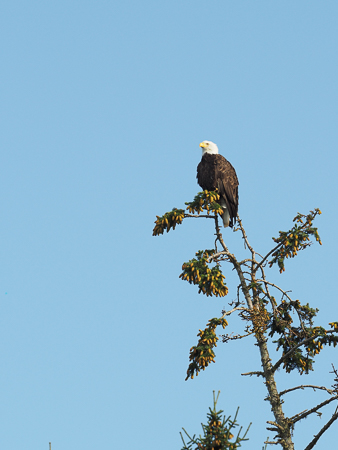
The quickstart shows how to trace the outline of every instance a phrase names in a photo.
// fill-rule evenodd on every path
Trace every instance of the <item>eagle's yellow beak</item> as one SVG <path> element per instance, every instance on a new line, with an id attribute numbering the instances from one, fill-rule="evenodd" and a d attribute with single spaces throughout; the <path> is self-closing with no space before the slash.
<path id="1" fill-rule="evenodd" d="M 203 148 L 207 147 L 206 143 L 202 142 L 198 145 Z"/>

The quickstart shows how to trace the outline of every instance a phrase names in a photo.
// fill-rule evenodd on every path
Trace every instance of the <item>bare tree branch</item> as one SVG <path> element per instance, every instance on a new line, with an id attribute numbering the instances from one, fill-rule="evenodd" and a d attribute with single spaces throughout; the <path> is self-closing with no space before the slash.
<path id="1" fill-rule="evenodd" d="M 229 311 L 225 311 L 221 317 L 222 318 L 223 318 L 228 315 L 230 315 L 234 312 L 239 310 L 244 311 L 242 310 L 247 311 L 248 311 L 248 309 L 243 307 L 237 307 L 233 308 L 233 309 Z"/>
<path id="2" fill-rule="evenodd" d="M 262 274 L 262 279 L 265 286 L 266 294 L 269 300 L 273 310 L 274 315 L 275 315 L 277 310 L 276 307 L 276 302 L 272 296 L 269 291 L 269 286 L 266 280 L 265 272 L 264 271 L 263 266 L 260 267 Z"/>
<path id="3" fill-rule="evenodd" d="M 225 258 L 229 259 L 228 255 L 224 252 L 226 251 L 221 251 L 216 253 L 215 253 L 211 255 L 207 258 L 207 261 L 208 263 L 214 260 L 215 260 L 220 257 L 227 257 Z"/>
<path id="4" fill-rule="evenodd" d="M 264 263 L 270 255 L 280 247 L 283 245 L 283 242 L 281 242 L 266 254 L 265 257 L 263 257 L 262 261 L 259 262 L 255 269 L 256 271 L 261 267 L 262 267 Z"/>
<path id="5" fill-rule="evenodd" d="M 333 414 L 330 420 L 322 428 L 317 435 L 314 436 L 314 438 L 304 450 L 311 450 L 316 444 L 319 439 L 323 434 L 332 424 L 338 417 L 338 413 L 334 413 L 336 414 Z"/>
<path id="6" fill-rule="evenodd" d="M 317 389 L 326 391 L 331 395 L 332 395 L 334 391 L 322 386 L 308 385 L 303 385 L 295 387 L 283 391 L 278 394 L 281 396 L 287 393 L 298 389 L 311 388 L 315 390 Z"/>
<path id="7" fill-rule="evenodd" d="M 277 289 L 281 292 L 287 297 L 289 301 L 292 301 L 291 297 L 287 294 L 287 291 L 285 291 L 282 289 L 277 285 L 273 283 L 269 282 L 264 279 L 258 279 L 257 282 L 262 282 L 276 288 Z"/>
<path id="8" fill-rule="evenodd" d="M 248 262 L 254 263 L 256 261 L 250 258 L 246 258 L 248 259 L 245 259 L 239 262 L 240 265 L 244 265 Z"/>
<path id="9" fill-rule="evenodd" d="M 186 214 L 185 212 L 184 217 L 185 218 L 207 218 L 214 219 L 214 217 L 210 215 L 200 215 Z"/>
<path id="10" fill-rule="evenodd" d="M 256 371 L 254 372 L 243 373 L 240 375 L 245 376 L 250 376 L 254 375 L 259 376 L 263 376 L 264 378 L 264 373 L 259 371 Z"/>
<path id="11" fill-rule="evenodd" d="M 242 233 L 243 238 L 246 244 L 253 256 L 253 260 L 255 260 L 255 252 L 249 243 L 248 240 L 246 233 L 243 227 L 242 222 L 238 214 L 237 215 L 237 220 Z"/>
<path id="12" fill-rule="evenodd" d="M 235 268 L 240 279 L 242 291 L 246 300 L 249 309 L 253 309 L 253 306 L 249 290 L 245 281 L 245 280 L 241 267 L 233 254 L 231 254 L 224 242 L 219 226 L 218 221 L 218 217 L 216 213 L 215 215 L 215 226 L 216 232 L 218 239 L 222 246 L 226 255 L 230 258 L 229 259 Z"/>
<path id="13" fill-rule="evenodd" d="M 324 406 L 337 399 L 338 399 L 338 395 L 335 396 L 330 398 L 316 406 L 310 410 L 305 410 L 305 411 L 294 416 L 290 418 L 290 421 L 294 422 L 292 423 L 294 424 L 300 420 L 317 411 Z"/>

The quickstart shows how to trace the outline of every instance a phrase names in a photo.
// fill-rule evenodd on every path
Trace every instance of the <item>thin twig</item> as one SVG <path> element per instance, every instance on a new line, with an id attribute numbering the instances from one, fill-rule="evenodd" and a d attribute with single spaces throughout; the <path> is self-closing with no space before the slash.
<path id="1" fill-rule="evenodd" d="M 272 425 L 277 428 L 275 429 L 277 430 L 281 430 L 282 428 L 282 426 L 281 426 L 275 422 L 273 421 L 267 421 L 267 423 Z"/>
<path id="2" fill-rule="evenodd" d="M 231 340 L 235 340 L 242 339 L 249 336 L 253 334 L 254 333 L 250 333 L 243 335 L 241 335 L 237 334 L 232 336 L 233 333 L 225 335 L 222 335 L 222 339 L 223 343 L 227 343 Z"/>
<path id="3" fill-rule="evenodd" d="M 281 292 L 287 297 L 289 301 L 292 301 L 291 297 L 287 294 L 287 291 L 285 291 L 282 289 L 277 285 L 273 283 L 269 282 L 264 279 L 258 279 L 257 282 L 262 282 L 276 288 L 277 289 Z"/>
<path id="4" fill-rule="evenodd" d="M 239 303 L 240 301 L 239 292 L 241 288 L 241 284 L 237 286 L 237 297 Z"/>
<path id="5" fill-rule="evenodd" d="M 214 217 L 209 215 L 196 215 L 188 214 L 184 214 L 184 218 L 209 218 L 214 219 Z"/>
<path id="6" fill-rule="evenodd" d="M 254 372 L 243 373 L 240 375 L 245 376 L 250 376 L 254 375 L 259 376 L 263 376 L 264 378 L 264 373 L 259 371 L 256 371 Z"/>
<path id="7" fill-rule="evenodd" d="M 294 387 L 283 391 L 278 394 L 281 396 L 289 392 L 299 389 L 309 388 L 313 388 L 314 390 L 318 389 L 327 391 L 330 395 L 332 395 L 334 391 L 322 386 L 308 385 L 299 385 L 301 386 Z"/>
<path id="8" fill-rule="evenodd" d="M 276 306 L 276 302 L 275 301 L 272 297 L 269 291 L 268 283 L 266 280 L 265 272 L 264 271 L 263 266 L 260 267 L 262 274 L 262 279 L 265 285 L 266 293 L 267 296 L 271 304 L 273 311 L 274 315 L 276 315 L 277 310 Z"/>
<path id="9" fill-rule="evenodd" d="M 226 256 L 228 258 L 227 254 L 223 251 L 222 251 L 215 253 L 211 255 L 207 258 L 207 261 L 208 263 L 211 262 L 211 261 L 216 259 L 221 256 Z M 216 241 L 218 240 L 217 238 Z"/>
<path id="10" fill-rule="evenodd" d="M 222 316 L 220 317 L 223 318 L 228 315 L 230 315 L 234 312 L 240 310 L 248 311 L 248 309 L 243 307 L 236 307 L 232 309 L 232 310 L 224 312 Z"/>
<path id="11" fill-rule="evenodd" d="M 246 258 L 248 259 L 245 259 L 239 262 L 240 265 L 244 265 L 248 262 L 256 262 L 252 259 L 250 258 Z"/>
<path id="12" fill-rule="evenodd" d="M 263 259 L 258 264 L 255 269 L 257 271 L 264 263 L 271 254 L 281 246 L 283 245 L 284 241 L 280 243 L 267 253 Z"/>
<path id="13" fill-rule="evenodd" d="M 217 247 L 217 243 L 218 237 L 217 239 L 217 235 L 216 233 L 216 237 L 214 245 L 215 245 L 215 249 L 216 255 L 218 252 Z"/>

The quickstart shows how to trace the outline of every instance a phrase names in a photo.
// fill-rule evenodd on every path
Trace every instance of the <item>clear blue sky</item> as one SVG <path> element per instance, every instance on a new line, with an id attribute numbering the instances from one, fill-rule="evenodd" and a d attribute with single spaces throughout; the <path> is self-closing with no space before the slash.
<path id="1" fill-rule="evenodd" d="M 293 292 L 294 297 L 320 308 L 319 323 L 324 325 L 338 317 L 336 296 L 337 224 L 338 8 L 338 1 L 170 1 L 10 1 L 0 7 L 1 70 L 0 241 L 0 328 L 1 354 L 0 449 L 47 450 L 51 440 L 53 450 L 135 449 L 181 449 L 179 434 L 181 427 L 198 434 L 212 400 L 212 390 L 221 390 L 219 405 L 230 415 L 240 406 L 239 420 L 244 426 L 253 421 L 246 449 L 259 449 L 268 435 L 264 423 L 272 418 L 261 380 L 241 377 L 240 373 L 260 369 L 258 350 L 249 340 L 218 346 L 216 363 L 192 381 L 184 382 L 190 346 L 195 345 L 197 332 L 235 297 L 236 283 L 233 273 L 225 270 L 230 290 L 228 299 L 208 299 L 197 295 L 197 289 L 178 279 L 182 262 L 191 258 L 198 249 L 211 247 L 214 239 L 211 224 L 193 220 L 162 237 L 151 237 L 155 216 L 191 200 L 198 190 L 195 175 L 201 152 L 198 143 L 207 138 L 217 143 L 222 154 L 235 166 L 240 182 L 240 212 L 252 244 L 262 253 L 268 250 L 279 229 L 288 229 L 295 214 L 320 206 L 324 214 L 317 221 L 323 241 L 287 264 L 287 272 L 281 276 L 273 269 L 270 277 Z M 310 376 L 286 378 L 281 371 L 277 378 L 281 388 L 303 383 L 332 384 L 331 361 L 338 365 L 337 350 L 329 349 L 317 359 L 318 372 Z M 329 416 L 308 419 L 295 431 L 296 449 L 302 449 Z M 324 394 L 290 396 L 285 410 L 290 416 L 326 398 Z M 322 440 L 317 449 L 336 447 L 336 424 Z M 232 251 L 243 251 L 239 235 L 226 231 L 226 241 Z M 242 323 L 233 318 L 228 331 L 241 331 Z"/>

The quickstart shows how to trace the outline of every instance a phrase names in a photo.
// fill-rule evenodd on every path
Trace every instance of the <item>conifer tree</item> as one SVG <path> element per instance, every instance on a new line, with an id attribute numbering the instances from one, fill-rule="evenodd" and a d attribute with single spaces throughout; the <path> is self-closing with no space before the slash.
<path id="1" fill-rule="evenodd" d="M 236 300 L 230 303 L 230 308 L 219 317 L 210 319 L 204 330 L 199 329 L 197 344 L 190 348 L 190 363 L 187 370 L 186 380 L 192 379 L 207 368 L 211 362 L 216 362 L 214 349 L 219 339 L 216 334 L 217 327 L 226 328 L 231 315 L 238 314 L 245 324 L 244 332 L 233 335 L 226 334 L 222 336 L 223 343 L 253 335 L 260 352 L 261 370 L 242 374 L 261 378 L 267 389 L 267 399 L 270 403 L 274 420 L 267 420 L 268 425 L 267 429 L 274 433 L 273 439 L 264 444 L 276 444 L 286 450 L 294 450 L 293 433 L 297 431 L 296 424 L 311 414 L 318 413 L 325 407 L 338 399 L 338 372 L 332 365 L 333 383 L 330 387 L 302 384 L 283 391 L 278 389 L 275 377 L 276 370 L 282 368 L 287 374 L 296 371 L 301 375 L 307 374 L 314 369 L 315 357 L 327 346 L 336 346 L 338 341 L 338 322 L 332 322 L 325 326 L 315 325 L 315 320 L 318 310 L 291 297 L 289 291 L 268 280 L 267 271 L 276 264 L 281 274 L 286 270 L 287 261 L 312 244 L 311 238 L 321 245 L 321 241 L 317 228 L 312 225 L 316 217 L 322 213 L 317 208 L 306 215 L 298 213 L 293 220 L 293 224 L 288 231 L 279 231 L 278 236 L 273 238 L 273 247 L 263 256 L 251 246 L 245 229 L 239 216 L 237 216 L 238 228 L 233 229 L 240 234 L 248 253 L 247 258 L 240 260 L 233 254 L 225 243 L 220 229 L 218 216 L 223 212 L 218 202 L 220 198 L 217 192 L 204 191 L 197 194 L 192 202 L 188 202 L 185 209 L 175 209 L 156 218 L 153 235 L 158 236 L 175 228 L 188 218 L 213 219 L 216 238 L 214 248 L 198 251 L 194 257 L 182 265 L 181 279 L 197 286 L 198 293 L 208 296 L 225 297 L 229 291 L 223 272 L 223 266 L 230 265 L 238 275 L 238 282 Z M 326 400 L 313 406 L 311 409 L 299 412 L 287 418 L 282 407 L 290 393 L 299 389 L 309 389 L 325 391 L 328 396 Z M 338 408 L 335 408 L 330 419 L 309 442 L 305 450 L 313 449 L 320 438 L 338 417 Z M 282 356 L 273 362 L 268 349 L 268 341 L 272 342 L 278 349 L 282 349 Z M 232 448 L 224 446 L 219 449 Z"/>
<path id="2" fill-rule="evenodd" d="M 184 433 L 190 440 L 185 444 L 184 436 L 180 433 L 184 445 L 181 450 L 235 450 L 241 446 L 241 442 L 249 440 L 246 437 L 249 430 L 251 423 L 248 427 L 245 433 L 241 437 L 242 428 L 240 426 L 236 439 L 232 433 L 235 433 L 235 428 L 239 426 L 237 422 L 238 408 L 233 421 L 230 416 L 222 416 L 223 410 L 216 410 L 220 390 L 215 399 L 215 390 L 213 393 L 213 409 L 209 408 L 209 412 L 207 415 L 207 424 L 202 424 L 203 436 L 200 435 L 197 439 L 195 435 L 191 438 L 187 431 L 183 428 Z"/>

